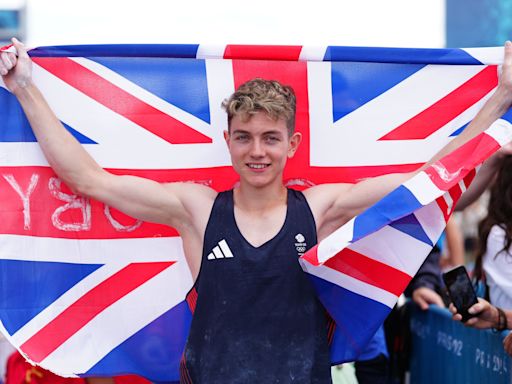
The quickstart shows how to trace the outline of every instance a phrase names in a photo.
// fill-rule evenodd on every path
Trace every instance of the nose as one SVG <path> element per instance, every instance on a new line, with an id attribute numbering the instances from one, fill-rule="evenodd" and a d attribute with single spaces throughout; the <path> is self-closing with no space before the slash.
<path id="1" fill-rule="evenodd" d="M 258 139 L 254 140 L 253 141 L 251 147 L 250 153 L 251 157 L 255 158 L 259 158 L 264 157 L 265 153 L 264 147 L 262 142 Z"/>

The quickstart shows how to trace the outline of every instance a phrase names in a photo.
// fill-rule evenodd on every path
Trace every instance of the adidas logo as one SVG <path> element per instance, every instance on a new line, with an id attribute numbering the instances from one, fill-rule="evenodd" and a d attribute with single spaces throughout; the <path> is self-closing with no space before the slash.
<path id="1" fill-rule="evenodd" d="M 233 258 L 234 256 L 229 247 L 226 241 L 224 239 L 220 241 L 219 241 L 218 245 L 213 248 L 212 252 L 208 254 L 207 259 L 210 260 L 229 258 Z"/>

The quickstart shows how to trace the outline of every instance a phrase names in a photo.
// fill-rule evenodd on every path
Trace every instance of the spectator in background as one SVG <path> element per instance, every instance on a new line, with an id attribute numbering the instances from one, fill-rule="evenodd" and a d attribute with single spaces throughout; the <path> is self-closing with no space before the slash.
<path id="1" fill-rule="evenodd" d="M 480 222 L 478 232 L 479 236 L 475 263 L 474 276 L 477 281 L 485 282 L 488 288 L 486 297 L 495 306 L 512 309 L 512 257 L 511 253 L 512 237 L 512 174 L 510 170 L 512 165 L 512 156 L 506 156 L 498 170 L 497 177 L 491 188 L 487 216 Z"/>
<path id="2" fill-rule="evenodd" d="M 512 239 L 512 173 L 509 169 L 512 165 L 512 156 L 508 155 L 504 157 L 498 171 L 496 179 L 491 188 L 487 215 L 481 222 L 479 226 L 479 243 L 477 247 L 474 275 L 477 281 L 485 282 L 487 286 L 487 296 L 491 302 L 479 298 L 479 303 L 469 308 L 469 313 L 477 316 L 468 320 L 465 325 L 479 329 L 492 328 L 500 331 L 512 328 L 512 257 L 511 253 Z M 512 356 L 512 332 L 503 340 L 504 348 L 508 354 Z M 456 310 L 454 306 L 450 305 L 454 320 L 461 321 L 462 317 Z"/>
<path id="3" fill-rule="evenodd" d="M 441 307 L 445 307 L 448 302 L 441 276 L 441 249 L 436 245 L 428 256 L 407 288 L 405 292 L 406 296 L 411 297 L 415 303 L 419 305 L 421 309 L 426 310 L 430 304 L 435 304 Z M 497 153 L 487 160 L 482 166 L 477 177 L 465 193 L 460 198 L 455 209 L 457 211 L 462 211 L 476 201 L 482 194 L 490 184 L 497 184 L 493 182 L 497 174 L 500 175 L 500 171 L 496 172 L 496 169 L 501 170 L 505 169 L 512 164 L 512 144 L 508 144 L 500 149 Z M 463 247 L 461 244 L 463 242 L 460 230 L 456 225 L 456 221 L 452 219 L 448 221 L 446 231 L 446 240 L 448 252 L 453 254 L 448 260 L 453 266 L 464 264 Z M 508 213 L 509 218 L 512 218 L 512 191 L 508 197 L 510 206 Z M 512 280 L 509 279 L 509 284 L 512 288 Z M 509 188 L 512 187 L 512 183 L 509 182 Z M 505 174 L 502 179 L 505 181 Z M 512 178 L 512 174 L 507 180 Z M 512 232 L 508 232 L 511 237 Z M 477 264 L 474 268 L 478 268 Z M 499 189 L 502 187 L 495 187 Z"/>

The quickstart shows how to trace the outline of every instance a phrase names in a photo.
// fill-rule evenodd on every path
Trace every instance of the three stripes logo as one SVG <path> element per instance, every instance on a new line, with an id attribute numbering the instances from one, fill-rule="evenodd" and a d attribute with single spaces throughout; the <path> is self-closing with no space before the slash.
<path id="1" fill-rule="evenodd" d="M 210 252 L 207 256 L 208 260 L 212 260 L 228 258 L 233 258 L 234 256 L 229 247 L 226 241 L 224 239 L 220 241 L 219 241 L 217 246 L 213 248 L 211 254 Z"/>

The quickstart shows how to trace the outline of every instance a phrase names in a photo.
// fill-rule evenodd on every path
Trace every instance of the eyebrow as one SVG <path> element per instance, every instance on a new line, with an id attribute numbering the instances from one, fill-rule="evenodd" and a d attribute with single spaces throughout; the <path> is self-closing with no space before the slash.
<path id="1" fill-rule="evenodd" d="M 236 129 L 232 131 L 231 134 L 251 134 L 249 131 L 241 129 Z M 263 135 L 276 134 L 281 134 L 283 133 L 279 130 L 271 130 L 267 131 L 265 131 L 261 134 Z"/>

